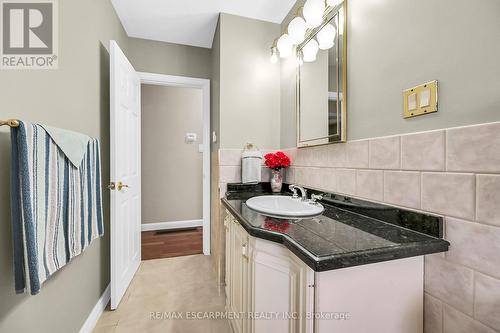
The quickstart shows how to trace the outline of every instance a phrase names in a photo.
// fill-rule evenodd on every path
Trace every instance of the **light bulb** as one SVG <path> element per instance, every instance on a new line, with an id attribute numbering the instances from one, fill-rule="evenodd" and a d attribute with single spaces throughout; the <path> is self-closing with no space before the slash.
<path id="1" fill-rule="evenodd" d="M 327 24 L 318 32 L 316 37 L 319 44 L 319 49 L 326 50 L 332 47 L 333 47 L 336 34 L 336 30 L 334 26 L 330 24 Z"/>
<path id="2" fill-rule="evenodd" d="M 327 5 L 333 7 L 337 6 L 338 5 L 344 1 L 342 0 L 327 0 Z"/>
<path id="3" fill-rule="evenodd" d="M 319 48 L 318 43 L 315 39 L 311 39 L 302 49 L 303 57 L 303 61 L 306 62 L 312 62 L 316 60 L 317 53 Z"/>
<path id="4" fill-rule="evenodd" d="M 303 15 L 306 22 L 306 26 L 309 28 L 315 28 L 322 24 L 323 20 L 323 16 L 325 8 L 325 4 L 323 0 L 309 0 L 304 4 L 303 11 Z"/>
<path id="5" fill-rule="evenodd" d="M 305 38 L 305 34 L 307 29 L 305 20 L 301 17 L 296 17 L 292 20 L 291 20 L 288 26 L 288 34 L 292 43 L 296 45 L 297 45 L 303 42 Z"/>
<path id="6" fill-rule="evenodd" d="M 286 58 L 292 54 L 292 51 L 293 45 L 288 34 L 284 34 L 278 39 L 277 43 L 277 47 L 279 52 L 279 56 L 282 58 Z"/>
<path id="7" fill-rule="evenodd" d="M 272 47 L 271 49 L 271 53 L 270 62 L 273 64 L 277 63 L 278 59 L 277 51 L 276 47 Z"/>

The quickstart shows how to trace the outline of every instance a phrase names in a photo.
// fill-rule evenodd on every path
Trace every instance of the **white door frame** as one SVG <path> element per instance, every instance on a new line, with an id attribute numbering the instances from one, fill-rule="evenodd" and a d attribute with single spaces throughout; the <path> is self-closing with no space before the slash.
<path id="1" fill-rule="evenodd" d="M 206 79 L 178 76 L 150 73 L 142 72 L 138 72 L 142 84 L 146 84 L 166 86 L 193 88 L 202 90 L 203 126 L 203 214 L 203 255 L 210 255 L 210 230 L 211 226 L 210 215 L 210 80 Z"/>

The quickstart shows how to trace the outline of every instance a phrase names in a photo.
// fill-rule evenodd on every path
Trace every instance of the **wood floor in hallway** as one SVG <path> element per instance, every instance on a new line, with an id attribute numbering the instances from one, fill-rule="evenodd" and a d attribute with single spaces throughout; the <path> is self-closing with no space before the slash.
<path id="1" fill-rule="evenodd" d="M 219 287 L 216 281 L 215 273 L 212 268 L 209 256 L 199 255 L 191 255 L 179 257 L 143 261 L 117 310 L 113 311 L 107 309 L 100 318 L 93 333 L 116 333 L 127 332 L 140 333 L 144 332 L 189 333 L 230 333 L 231 329 L 227 320 L 187 319 L 188 315 L 194 317 L 191 313 L 196 312 L 203 315 L 213 312 L 225 312 L 225 300 L 224 289 Z M 182 319 L 167 319 L 165 315 L 174 312 L 180 314 Z"/>
<path id="2" fill-rule="evenodd" d="M 153 231 L 143 231 L 141 234 L 141 252 L 142 260 L 156 259 L 173 257 L 197 254 L 201 254 L 203 249 L 203 227 L 197 227 L 197 228 L 173 230 Z"/>

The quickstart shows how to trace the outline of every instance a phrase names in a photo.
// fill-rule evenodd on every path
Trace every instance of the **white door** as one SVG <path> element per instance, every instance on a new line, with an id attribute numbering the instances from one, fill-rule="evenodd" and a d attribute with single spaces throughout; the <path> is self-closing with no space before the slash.
<path id="1" fill-rule="evenodd" d="M 140 165 L 140 78 L 115 41 L 110 41 L 110 97 L 111 101 L 110 122 L 110 175 L 112 183 L 111 198 L 111 226 L 110 230 L 111 246 L 111 309 L 116 309 L 139 266 L 141 258 L 140 239 L 141 234 Z"/>

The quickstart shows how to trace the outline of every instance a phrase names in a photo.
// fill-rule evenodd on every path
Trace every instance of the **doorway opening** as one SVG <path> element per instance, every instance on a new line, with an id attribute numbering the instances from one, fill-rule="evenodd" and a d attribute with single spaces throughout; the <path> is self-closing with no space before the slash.
<path id="1" fill-rule="evenodd" d="M 141 251 L 143 260 L 164 258 L 201 253 L 210 255 L 210 147 L 209 80 L 149 73 L 138 73 L 141 83 L 141 168 L 142 172 L 141 187 Z"/>

